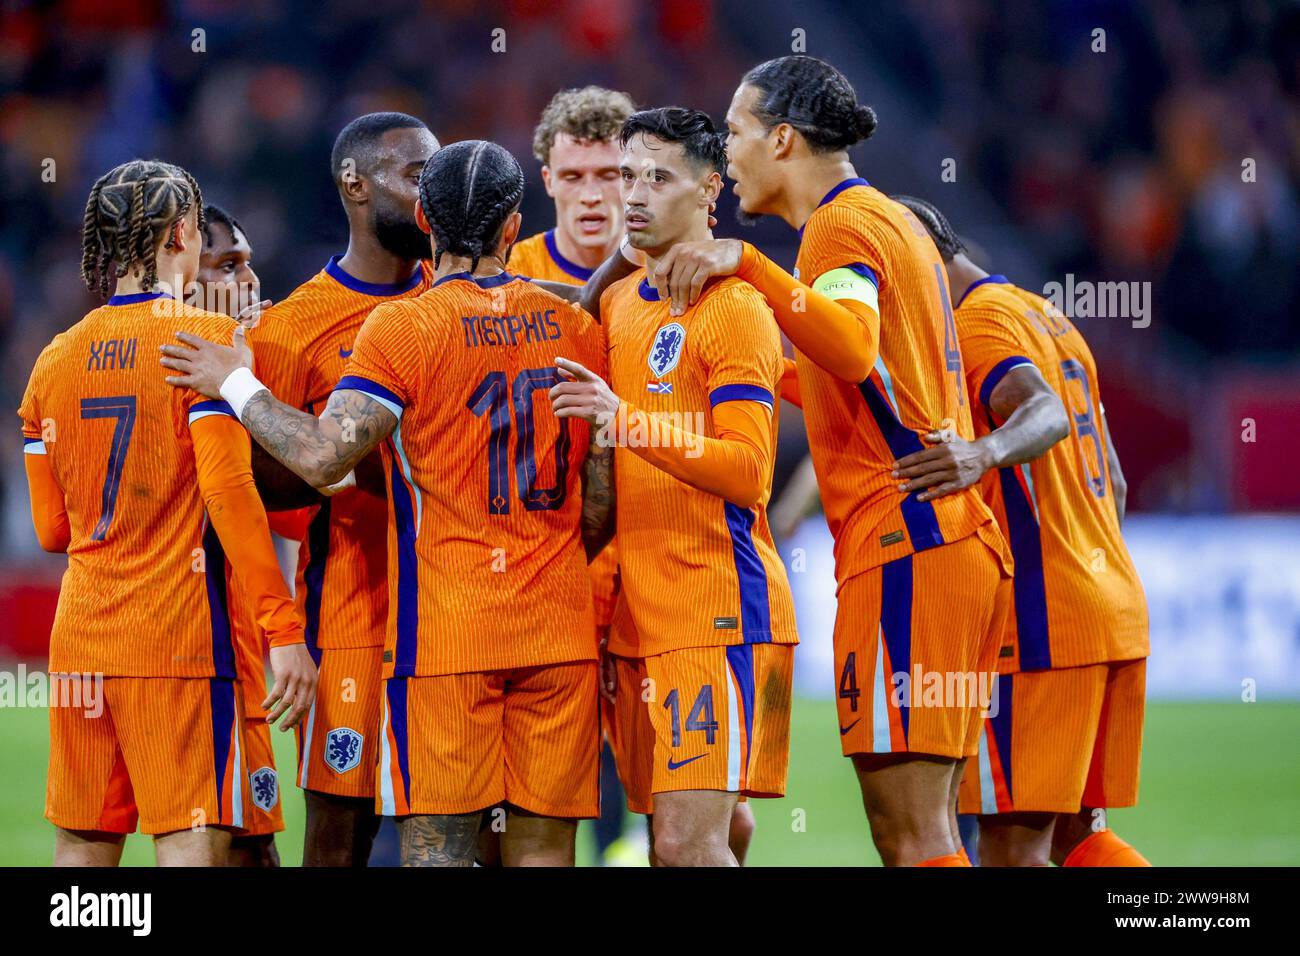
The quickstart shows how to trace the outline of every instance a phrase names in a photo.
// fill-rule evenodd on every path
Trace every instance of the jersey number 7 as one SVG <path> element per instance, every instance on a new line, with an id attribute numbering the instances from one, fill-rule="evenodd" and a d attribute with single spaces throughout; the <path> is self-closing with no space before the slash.
<path id="1" fill-rule="evenodd" d="M 93 541 L 103 541 L 112 522 L 123 469 L 133 430 L 136 413 L 136 396 L 113 396 L 100 398 L 82 398 L 80 404 L 80 415 L 81 419 L 112 418 L 116 420 L 109 452 L 106 474 L 101 496 L 101 515 L 95 526 L 91 536 Z"/>
<path id="2" fill-rule="evenodd" d="M 510 406 L 513 406 L 516 431 L 515 469 L 518 495 L 527 510 L 559 510 L 565 501 L 570 438 L 567 419 L 559 419 L 559 431 L 554 447 L 556 481 L 552 487 L 536 488 L 537 470 L 534 443 L 533 392 L 539 389 L 549 389 L 561 381 L 558 370 L 552 367 L 521 370 L 508 386 L 505 372 L 495 371 L 486 374 L 465 404 L 477 418 L 487 414 L 490 427 L 487 451 L 488 479 L 488 514 L 503 515 L 510 513 L 508 449 L 511 427 Z"/>

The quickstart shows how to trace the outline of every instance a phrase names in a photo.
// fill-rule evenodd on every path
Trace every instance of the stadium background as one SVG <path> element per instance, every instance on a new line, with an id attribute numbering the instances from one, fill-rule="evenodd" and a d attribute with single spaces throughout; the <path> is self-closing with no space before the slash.
<path id="1" fill-rule="evenodd" d="M 1126 317 L 1076 319 L 1097 355 L 1108 418 L 1130 485 L 1126 532 L 1151 602 L 1152 656 L 1141 806 L 1111 819 L 1155 864 L 1300 864 L 1300 480 L 1300 215 L 1300 6 L 1292 2 L 1017 0 L 1002 3 L 802 0 L 796 5 L 767 0 L 346 2 L 79 0 L 38 4 L 2 0 L 0 43 L 0 407 L 15 409 L 39 348 L 93 306 L 78 276 L 82 211 L 92 178 L 128 157 L 154 155 L 183 164 L 249 231 L 267 297 L 278 300 L 343 247 L 347 235 L 326 160 L 336 131 L 354 115 L 393 108 L 423 117 L 443 142 L 488 137 L 513 150 L 529 174 L 524 233 L 550 228 L 554 219 L 530 151 L 531 127 L 557 88 L 594 83 L 628 91 L 639 104 L 703 107 L 719 120 L 744 69 L 799 44 L 841 67 L 881 118 L 877 135 L 853 153 L 860 172 L 883 189 L 931 198 L 948 214 L 984 264 L 1033 290 L 1055 280 L 1150 282 L 1151 324 L 1141 329 Z M 850 766 L 838 756 L 829 691 L 830 551 L 823 521 L 814 516 L 781 546 L 787 557 L 801 547 L 806 570 L 794 574 L 802 639 L 788 798 L 758 802 L 754 864 L 875 863 Z M 15 420 L 12 441 L 0 443 L 0 670 L 14 678 L 18 661 L 40 668 L 63 560 L 39 552 L 30 524 Z M 0 864 L 47 863 L 53 836 L 41 817 L 47 748 L 44 710 L 0 706 Z M 797 411 L 785 406 L 777 478 L 782 483 L 806 450 Z M 789 267 L 796 235 L 770 221 L 744 233 Z M 287 785 L 284 860 L 296 863 L 301 845 L 301 798 Z M 129 840 L 128 861 L 151 859 L 146 840 Z M 727 195 L 718 234 L 738 235 Z M 278 740 L 282 768 L 292 759 L 288 736 Z M 495 29 L 504 28 L 505 52 L 492 51 Z"/>

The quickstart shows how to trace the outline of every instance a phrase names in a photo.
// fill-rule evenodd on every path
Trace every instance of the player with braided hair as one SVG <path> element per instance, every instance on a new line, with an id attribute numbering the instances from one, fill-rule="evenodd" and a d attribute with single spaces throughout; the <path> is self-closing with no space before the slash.
<path id="1" fill-rule="evenodd" d="M 235 579 L 270 643 L 275 685 L 263 704 L 286 728 L 307 714 L 317 674 L 273 550 L 265 513 L 252 483 L 248 437 L 227 406 L 187 390 L 168 389 L 149 358 L 178 329 L 229 342 L 235 325 L 231 319 L 175 301 L 164 289 L 192 284 L 199 266 L 203 205 L 198 185 L 186 171 L 162 162 L 137 160 L 115 168 L 94 184 L 85 211 L 82 273 L 91 290 L 105 294 L 115 276 L 115 294 L 47 346 L 38 358 L 20 408 L 34 523 L 43 548 L 69 555 L 50 641 L 50 669 L 78 690 L 80 707 L 52 706 L 46 816 L 57 828 L 55 862 L 62 865 L 116 865 L 125 835 L 137 828 L 154 836 L 159 865 L 223 865 L 233 831 L 245 827 L 248 793 L 238 648 L 232 638 L 229 607 Z"/>
<path id="2" fill-rule="evenodd" d="M 842 751 L 854 761 L 874 842 L 886 865 L 964 866 L 954 809 L 966 759 L 976 754 L 982 702 L 963 690 L 934 703 L 918 693 L 896 693 L 907 674 L 938 674 L 949 686 L 966 688 L 995 669 L 1002 621 L 1010 605 L 1010 556 L 991 511 L 975 488 L 935 499 L 898 481 L 898 459 L 922 450 L 934 432 L 970 441 L 974 435 L 946 274 L 934 242 L 913 216 L 858 175 L 847 149 L 874 133 L 877 118 L 840 71 L 813 56 L 785 56 L 757 65 L 742 78 L 727 113 L 729 169 L 743 216 L 777 215 L 800 232 L 800 251 L 793 276 L 740 240 L 709 240 L 679 245 L 660 261 L 651 280 L 682 311 L 695 301 L 709 276 L 737 275 L 762 291 L 796 350 L 797 386 L 782 393 L 803 403 L 810 449 L 835 545 L 838 608 L 834 639 Z"/>
<path id="3" fill-rule="evenodd" d="M 227 399 L 266 451 L 316 488 L 336 482 L 374 450 L 382 449 L 387 494 L 388 624 L 383 653 L 382 723 L 375 806 L 398 820 L 404 864 L 472 866 L 482 810 L 505 803 L 501 850 L 504 865 L 573 865 L 576 819 L 596 816 L 598 753 L 597 659 L 586 557 L 598 553 L 610 534 L 612 455 L 585 422 L 560 420 L 540 393 L 562 381 L 556 354 L 570 355 L 599 374 L 606 364 L 604 334 L 588 312 L 503 269 L 520 227 L 523 175 L 512 155 L 496 144 L 468 140 L 439 149 L 419 172 L 417 221 L 427 233 L 436 269 L 434 287 L 423 295 L 385 303 L 371 312 L 356 339 L 350 361 L 318 417 L 279 401 L 251 374 L 251 353 L 182 334 L 189 348 L 168 346 L 164 364 L 180 373 L 167 381 Z M 628 264 L 619 254 L 599 269 L 582 296 L 599 295 L 601 278 Z"/>

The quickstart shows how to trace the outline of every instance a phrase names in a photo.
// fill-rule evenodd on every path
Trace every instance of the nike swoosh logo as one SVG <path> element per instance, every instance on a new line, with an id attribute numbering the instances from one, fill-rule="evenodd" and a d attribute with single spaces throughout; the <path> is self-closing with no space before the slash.
<path id="1" fill-rule="evenodd" d="M 669 758 L 667 765 L 668 771 L 673 771 L 704 757 L 706 755 L 702 754 L 676 762 Z"/>
<path id="2" fill-rule="evenodd" d="M 351 356 L 353 349 L 339 349 L 338 353 L 339 357 L 345 359 Z"/>
<path id="3" fill-rule="evenodd" d="M 846 735 L 859 721 L 860 723 L 861 718 L 858 718 L 846 727 L 841 727 L 840 730 L 841 736 Z"/>

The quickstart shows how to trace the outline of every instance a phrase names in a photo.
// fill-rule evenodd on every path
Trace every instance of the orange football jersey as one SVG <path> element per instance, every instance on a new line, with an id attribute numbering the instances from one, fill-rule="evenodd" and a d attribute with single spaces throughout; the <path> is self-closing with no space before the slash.
<path id="1" fill-rule="evenodd" d="M 958 303 L 956 315 L 976 433 L 983 436 L 1002 423 L 987 406 L 994 388 L 1011 369 L 1033 364 L 1066 404 L 1072 434 L 1032 462 L 988 472 L 980 484 L 1010 545 L 1015 562 L 1013 631 L 1018 649 L 1018 670 L 1036 670 L 1136 659 L 1149 654 L 1147 608 L 1141 583 L 1122 539 L 1110 482 L 1105 432 L 1100 421 L 1101 400 L 1094 360 L 1085 340 L 1068 318 L 1049 302 L 995 274 L 975 283 Z M 1003 658 L 999 663 L 1006 673 L 1017 669 L 1016 658 Z"/>
<path id="2" fill-rule="evenodd" d="M 797 643 L 793 604 L 785 570 L 771 538 L 765 509 L 771 486 L 770 462 L 765 495 L 756 507 L 746 508 L 684 483 L 622 446 L 636 435 L 618 436 L 615 472 L 621 584 L 635 630 L 635 646 L 630 646 L 632 628 L 615 628 L 610 650 L 624 656 L 649 656 L 680 648 L 758 643 Z M 765 300 L 752 286 L 732 277 L 708 284 L 699 300 L 680 317 L 672 317 L 641 269 L 605 290 L 600 307 L 609 340 L 610 386 L 622 399 L 689 432 L 714 439 L 711 409 L 725 401 L 753 401 L 765 404 L 773 415 L 773 436 L 777 432 L 775 395 L 784 369 L 779 329 Z"/>
<path id="3" fill-rule="evenodd" d="M 553 229 L 515 243 L 511 248 L 507 269 L 513 274 L 551 281 L 572 284 L 585 284 L 591 277 L 594 270 L 586 268 L 564 257 L 556 244 L 555 233 Z"/>
<path id="4" fill-rule="evenodd" d="M 508 266 L 511 272 L 521 276 L 582 286 L 594 272 L 567 259 L 558 251 L 553 229 L 517 243 L 512 248 Z M 593 592 L 595 618 L 597 628 L 607 628 L 611 622 L 618 589 L 618 563 L 616 542 L 611 540 L 589 566 Z"/>
<path id="5" fill-rule="evenodd" d="M 307 645 L 315 657 L 319 648 L 347 648 L 383 645 L 387 614 L 387 501 L 377 482 L 381 464 L 377 455 L 358 466 L 358 486 L 324 502 L 314 512 L 299 551 L 297 602 L 305 621 Z M 431 287 L 430 263 L 423 261 L 407 281 L 393 285 L 361 282 L 341 268 L 335 255 L 322 270 L 265 313 L 257 327 L 248 335 L 258 377 L 278 400 L 319 415 L 348 362 L 358 332 L 371 310 L 384 302 L 417 296 Z M 362 480 L 365 473 L 376 476 L 374 481 Z"/>
<path id="6" fill-rule="evenodd" d="M 52 341 L 37 360 L 20 408 L 26 454 L 45 454 L 65 499 L 71 534 L 50 645 L 50 671 L 138 677 L 237 677 L 236 649 L 231 632 L 228 566 L 222 543 L 205 515 L 190 424 L 209 414 L 234 415 L 226 403 L 168 385 L 158 359 L 160 345 L 173 343 L 176 330 L 229 344 L 235 324 L 229 317 L 196 309 L 157 293 L 116 295 Z"/>
<path id="7" fill-rule="evenodd" d="M 562 354 L 603 376 L 606 362 L 603 330 L 586 312 L 508 272 L 485 278 L 459 273 L 443 277 L 421 297 L 381 306 L 366 320 L 339 388 L 361 391 L 391 410 L 399 424 L 382 446 L 390 501 L 388 529 L 389 614 L 384 676 L 427 676 L 533 666 L 595 658 L 591 592 L 580 532 L 582 466 L 590 443 L 587 424 L 553 416 L 547 391 L 561 380 L 553 361 Z"/>
<path id="8" fill-rule="evenodd" d="M 976 487 L 930 502 L 920 502 L 914 493 L 902 496 L 891 473 L 893 461 L 926 447 L 921 436 L 947 427 L 965 440 L 973 437 L 971 414 L 963 387 L 961 359 L 943 262 L 925 230 L 906 209 L 860 179 L 848 179 L 830 191 L 803 227 L 795 276 L 808 285 L 832 270 L 850 269 L 869 280 L 877 289 L 880 320 L 880 354 L 868 378 L 858 385 L 841 380 L 796 352 L 796 364 L 810 449 L 834 546 L 838 585 L 855 575 L 912 553 L 956 541 L 994 520 Z"/>

